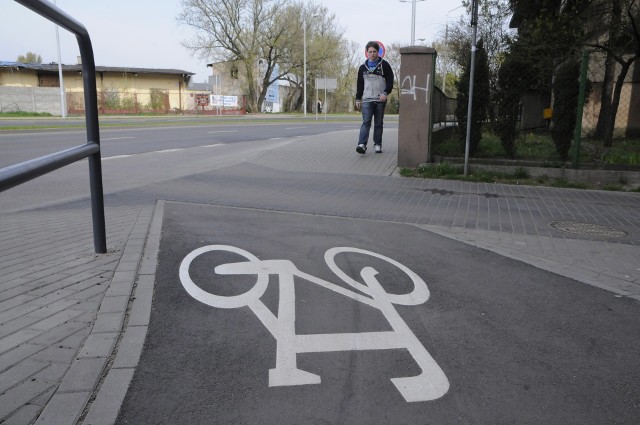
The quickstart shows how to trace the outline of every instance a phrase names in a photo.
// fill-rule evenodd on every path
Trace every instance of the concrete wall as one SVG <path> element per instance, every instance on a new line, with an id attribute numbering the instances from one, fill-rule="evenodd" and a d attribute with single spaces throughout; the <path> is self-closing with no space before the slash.
<path id="1" fill-rule="evenodd" d="M 0 86 L 0 112 L 12 112 L 21 111 L 28 112 L 49 113 L 53 115 L 61 115 L 60 88 L 30 87 L 16 87 Z"/>
<path id="2" fill-rule="evenodd" d="M 167 94 L 170 112 L 174 108 L 185 110 L 189 108 L 193 103 L 185 88 L 185 84 L 180 75 L 162 74 L 146 74 L 106 72 L 96 72 L 96 84 L 99 100 L 101 93 L 117 93 L 121 96 L 135 98 L 139 104 L 146 105 L 150 103 L 151 97 L 151 90 L 161 90 Z M 59 94 L 59 87 L 38 87 L 38 71 L 32 69 L 12 70 L 2 69 L 0 73 L 0 89 L 7 90 L 7 99 L 2 101 L 3 111 L 16 110 L 35 112 L 47 112 L 57 115 L 61 114 Z M 65 71 L 63 75 L 64 90 L 67 95 L 67 103 L 71 110 L 77 107 L 83 108 L 83 77 L 81 73 L 76 71 Z M 52 99 L 47 94 L 52 90 L 58 95 L 56 106 L 51 105 Z M 20 103 L 14 100 L 20 98 Z"/>

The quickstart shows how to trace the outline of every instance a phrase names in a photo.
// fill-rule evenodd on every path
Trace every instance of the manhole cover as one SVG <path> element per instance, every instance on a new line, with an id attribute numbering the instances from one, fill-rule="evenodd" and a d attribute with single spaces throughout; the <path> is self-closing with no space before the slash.
<path id="1" fill-rule="evenodd" d="M 610 227 L 602 225 L 587 223 L 572 221 L 557 221 L 549 223 L 551 227 L 564 232 L 585 236 L 605 238 L 621 238 L 629 236 L 628 232 Z"/>

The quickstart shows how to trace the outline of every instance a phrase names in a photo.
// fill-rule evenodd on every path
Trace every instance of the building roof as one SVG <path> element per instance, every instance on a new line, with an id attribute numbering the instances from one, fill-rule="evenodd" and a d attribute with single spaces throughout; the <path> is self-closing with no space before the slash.
<path id="1" fill-rule="evenodd" d="M 159 74 L 178 75 L 191 76 L 196 73 L 175 69 L 134 68 L 132 67 L 118 67 L 96 66 L 96 72 L 130 73 L 145 74 Z M 0 68 L 12 68 L 37 70 L 49 72 L 58 72 L 58 64 L 56 63 L 43 64 L 33 63 L 27 63 L 4 61 L 0 61 Z M 62 70 L 71 72 L 78 71 L 82 71 L 82 65 L 66 65 L 62 64 Z"/>

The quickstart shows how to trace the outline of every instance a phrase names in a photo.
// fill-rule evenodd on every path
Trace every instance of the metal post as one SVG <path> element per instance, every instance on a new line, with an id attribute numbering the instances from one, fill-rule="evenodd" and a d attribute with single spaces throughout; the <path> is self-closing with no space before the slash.
<path id="1" fill-rule="evenodd" d="M 412 16 L 411 35 L 411 46 L 415 45 L 415 25 L 416 5 L 416 0 L 412 0 Z"/>
<path id="2" fill-rule="evenodd" d="M 324 118 L 326 121 L 327 105 L 327 78 L 325 75 L 324 80 L 324 101 L 323 110 Z"/>
<path id="3" fill-rule="evenodd" d="M 61 109 L 61 115 L 64 120 L 67 116 L 66 105 L 66 100 L 65 95 L 63 74 L 62 70 L 61 57 L 60 45 L 59 34 L 59 26 L 55 24 L 57 46 L 58 64 L 59 77 L 60 87 Z M 56 5 L 56 1 L 54 0 L 54 5 Z"/>
<path id="4" fill-rule="evenodd" d="M 578 100 L 576 120 L 574 135 L 575 150 L 574 154 L 573 167 L 577 169 L 579 162 L 582 128 L 583 108 L 584 110 L 587 73 L 589 58 L 589 52 L 585 49 L 582 56 L 580 75 Z"/>
<path id="5" fill-rule="evenodd" d="M 412 4 L 412 10 L 411 31 L 411 41 L 410 45 L 412 46 L 415 45 L 415 25 L 416 9 L 416 5 L 417 1 L 426 1 L 424 0 L 398 0 L 401 2 L 411 2 Z"/>
<path id="6" fill-rule="evenodd" d="M 77 36 L 82 57 L 86 121 L 87 133 L 88 142 L 94 143 L 100 145 L 99 125 L 97 105 L 97 94 L 95 64 L 91 42 L 87 34 L 85 38 Z M 95 154 L 88 157 L 89 166 L 92 212 L 94 239 L 94 246 L 96 253 L 107 253 L 103 189 L 101 159 L 101 153 L 99 149 Z"/>
<path id="7" fill-rule="evenodd" d="M 303 114 L 305 118 L 307 115 L 307 55 L 306 32 L 306 16 L 303 16 L 303 75 L 304 73 L 303 80 L 303 97 L 304 95 L 303 104 Z"/>
<path id="8" fill-rule="evenodd" d="M 442 91 L 446 98 L 446 83 L 447 69 L 446 54 L 449 47 L 448 46 L 448 23 L 447 21 L 445 32 L 445 45 L 443 57 L 443 72 L 442 87 Z"/>
<path id="9" fill-rule="evenodd" d="M 471 25 L 473 29 L 470 72 L 468 109 L 467 118 L 467 127 L 465 148 L 464 169 L 464 175 L 468 175 L 468 167 L 472 121 L 473 90 L 474 86 L 475 61 L 476 49 L 477 27 L 478 4 L 478 0 L 473 0 L 472 9 L 472 18 Z"/>

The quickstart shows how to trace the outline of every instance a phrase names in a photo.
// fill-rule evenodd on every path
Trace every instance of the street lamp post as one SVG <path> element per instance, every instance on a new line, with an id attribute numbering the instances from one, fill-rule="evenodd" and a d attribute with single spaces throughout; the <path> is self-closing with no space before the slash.
<path id="1" fill-rule="evenodd" d="M 469 83 L 468 103 L 467 114 L 467 127 L 465 147 L 464 168 L 464 176 L 467 176 L 468 170 L 471 131 L 472 123 L 472 113 L 475 67 L 476 45 L 478 14 L 478 4 L 479 0 L 472 0 L 471 16 L 472 36 L 471 57 L 471 61 Z"/>
<path id="2" fill-rule="evenodd" d="M 303 63 L 304 61 L 303 68 L 303 94 L 304 98 L 303 102 L 304 116 L 305 118 L 307 115 L 307 42 L 306 31 L 307 27 L 306 22 L 306 15 L 303 14 Z M 318 14 L 310 16 L 313 18 L 319 16 Z"/>
<path id="3" fill-rule="evenodd" d="M 303 112 L 305 118 L 307 115 L 307 55 L 306 32 L 306 16 L 303 15 Z"/>
<path id="4" fill-rule="evenodd" d="M 67 115 L 66 110 L 66 100 L 65 96 L 63 74 L 62 70 L 61 57 L 60 45 L 59 34 L 59 29 L 58 25 L 55 26 L 56 32 L 57 49 L 58 59 L 58 66 L 60 86 L 61 110 L 61 114 L 63 119 L 65 119 Z M 55 0 L 54 1 L 54 5 L 58 6 L 57 5 Z"/>
<path id="5" fill-rule="evenodd" d="M 416 6 L 416 2 L 419 1 L 426 1 L 424 0 L 400 0 L 400 2 L 411 2 L 412 4 L 412 11 L 411 32 L 411 45 L 415 45 L 415 26 Z"/>

